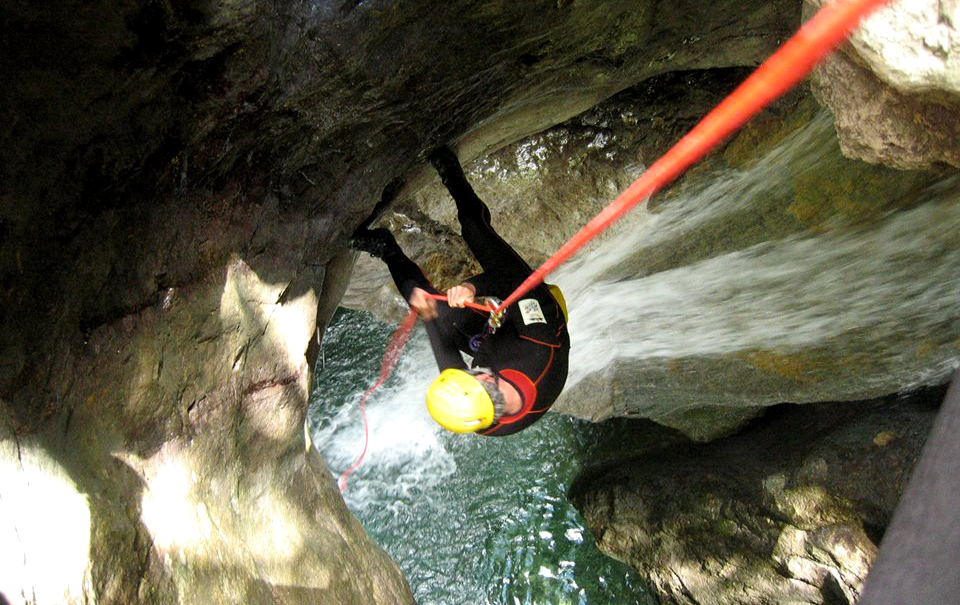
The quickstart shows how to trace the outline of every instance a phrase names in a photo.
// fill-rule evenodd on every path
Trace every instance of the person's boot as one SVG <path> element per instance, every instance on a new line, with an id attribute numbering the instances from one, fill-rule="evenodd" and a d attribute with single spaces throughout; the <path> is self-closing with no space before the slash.
<path id="1" fill-rule="evenodd" d="M 430 153 L 428 159 L 438 173 L 444 185 L 448 188 L 453 184 L 459 184 L 465 181 L 465 176 L 459 162 L 458 158 L 448 146 L 441 146 Z"/>
<path id="2" fill-rule="evenodd" d="M 398 246 L 395 239 L 390 231 L 385 228 L 378 228 L 374 229 L 359 229 L 355 231 L 350 241 L 350 248 L 365 252 L 377 258 L 383 259 L 388 252 Z"/>

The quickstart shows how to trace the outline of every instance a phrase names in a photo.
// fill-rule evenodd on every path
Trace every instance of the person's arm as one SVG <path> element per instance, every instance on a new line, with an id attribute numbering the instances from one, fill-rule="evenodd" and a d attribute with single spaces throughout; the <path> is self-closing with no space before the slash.
<path id="1" fill-rule="evenodd" d="M 448 289 L 446 293 L 448 306 L 455 308 L 463 308 L 467 302 L 475 302 L 476 287 L 468 281 L 460 285 Z"/>
<path id="2" fill-rule="evenodd" d="M 464 370 L 468 369 L 462 355 L 457 347 L 443 338 L 438 327 L 437 322 L 429 321 L 424 324 L 426 329 L 439 371 L 447 369 L 460 369 Z"/>
<path id="3" fill-rule="evenodd" d="M 411 308 L 415 310 L 420 317 L 426 322 L 430 322 L 438 316 L 437 307 L 437 301 L 429 296 L 427 291 L 419 287 L 413 287 L 408 298 L 408 303 Z"/>
<path id="4" fill-rule="evenodd" d="M 411 292 L 408 302 L 413 309 L 424 319 L 424 323 L 439 370 L 450 369 L 468 369 L 459 350 L 452 340 L 444 337 L 444 326 L 441 320 L 437 320 L 438 316 L 437 300 L 427 297 L 427 291 L 416 286 Z"/>
<path id="5" fill-rule="evenodd" d="M 510 292 L 504 292 L 505 284 L 503 279 L 487 273 L 482 273 L 467 279 L 464 285 L 468 284 L 474 287 L 474 294 L 478 294 L 482 296 L 495 296 L 499 298 L 505 298 Z"/>

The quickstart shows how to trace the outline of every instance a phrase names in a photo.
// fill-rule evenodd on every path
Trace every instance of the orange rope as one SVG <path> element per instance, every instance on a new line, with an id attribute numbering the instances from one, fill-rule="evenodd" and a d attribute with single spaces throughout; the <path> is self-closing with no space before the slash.
<path id="1" fill-rule="evenodd" d="M 347 470 L 342 473 L 338 482 L 341 493 L 345 492 L 348 478 L 361 464 L 368 449 L 369 437 L 369 428 L 366 416 L 366 402 L 370 395 L 380 387 L 387 379 L 398 362 L 406 343 L 416 323 L 417 315 L 412 309 L 389 340 L 381 366 L 379 378 L 362 396 L 360 402 L 360 412 L 364 430 L 364 444 L 363 449 L 358 459 Z"/>
<path id="2" fill-rule="evenodd" d="M 486 312 L 492 312 L 496 310 L 493 306 L 472 302 L 464 302 L 464 306 Z M 446 301 L 448 300 L 447 296 L 438 294 L 427 293 L 426 296 L 429 298 L 440 301 Z"/>
<path id="3" fill-rule="evenodd" d="M 475 303 L 464 303 L 469 307 L 488 312 L 501 311 L 538 285 L 554 270 L 582 246 L 636 205 L 673 180 L 725 138 L 738 129 L 765 106 L 791 88 L 810 72 L 815 65 L 844 40 L 865 15 L 891 0 L 837 0 L 821 10 L 761 66 L 626 190 L 605 208 L 537 269 L 505 300 L 496 308 Z M 418 317 L 412 309 L 388 343 L 378 380 L 361 397 L 360 408 L 365 434 L 364 448 L 357 461 L 341 475 L 339 483 L 341 492 L 345 491 L 348 477 L 360 466 L 367 450 L 370 435 L 365 410 L 366 400 L 389 376 L 395 366 Z M 427 294 L 435 300 L 448 300 L 445 295 Z"/>
<path id="4" fill-rule="evenodd" d="M 673 180 L 725 138 L 739 128 L 769 103 L 792 87 L 810 72 L 815 65 L 844 40 L 865 15 L 891 0 L 836 0 L 822 9 L 746 80 L 628 188 L 588 223 L 535 271 L 509 296 L 499 305 L 498 310 L 504 309 L 541 283 L 547 276 L 581 247 L 633 207 Z"/>
<path id="5" fill-rule="evenodd" d="M 366 415 L 366 403 L 369 397 L 388 379 L 400 357 L 419 316 L 412 308 L 406 317 L 388 341 L 385 354 L 381 365 L 380 374 L 377 381 L 362 394 L 359 405 L 361 419 L 364 427 L 364 445 L 361 453 L 356 461 L 341 474 L 338 483 L 341 494 L 346 491 L 348 478 L 362 463 L 368 448 L 369 440 L 369 426 Z M 485 312 L 492 312 L 496 310 L 491 306 L 465 301 L 464 305 Z M 447 296 L 427 293 L 427 296 L 436 300 L 447 301 Z"/>

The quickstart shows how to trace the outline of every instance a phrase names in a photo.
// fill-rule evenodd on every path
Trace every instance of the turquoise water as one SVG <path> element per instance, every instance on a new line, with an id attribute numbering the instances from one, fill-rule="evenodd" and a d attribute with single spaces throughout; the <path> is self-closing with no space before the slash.
<path id="1" fill-rule="evenodd" d="M 344 499 L 372 537 L 392 556 L 404 573 L 420 605 L 519 605 L 600 604 L 645 605 L 653 602 L 646 594 L 641 578 L 624 565 L 601 554 L 564 493 L 590 451 L 603 442 L 607 428 L 552 413 L 520 434 L 502 439 L 447 433 L 429 418 L 423 406 L 423 391 L 437 371 L 422 329 L 418 328 L 392 377 L 368 402 L 370 445 L 361 467 L 351 476 Z M 357 458 L 363 447 L 363 430 L 358 407 L 360 395 L 376 379 L 385 345 L 393 329 L 367 314 L 340 309 L 324 337 L 323 363 L 318 363 L 311 406 L 315 442 L 336 476 Z"/>

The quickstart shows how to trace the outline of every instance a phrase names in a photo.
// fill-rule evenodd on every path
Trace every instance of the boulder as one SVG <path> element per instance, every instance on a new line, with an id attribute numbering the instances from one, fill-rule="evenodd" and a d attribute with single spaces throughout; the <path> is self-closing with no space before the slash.
<path id="1" fill-rule="evenodd" d="M 233 257 L 224 271 L 208 274 L 200 284 L 166 289 L 160 302 L 93 330 L 76 358 L 59 359 L 49 368 L 51 393 L 68 409 L 29 434 L 5 423 L 0 440 L 0 467 L 3 473 L 1 533 L 5 538 L 0 590 L 10 603 L 115 603 L 414 603 L 411 592 L 393 562 L 370 539 L 347 509 L 324 461 L 303 434 L 310 371 L 305 355 L 318 302 L 315 291 L 287 282 L 269 281 L 269 267 Z M 17 417 L 4 403 L 4 418 Z M 322 281 L 322 269 L 310 281 Z"/>
<path id="2" fill-rule="evenodd" d="M 931 0 L 891 3 L 866 19 L 843 48 L 815 69 L 812 79 L 814 93 L 835 115 L 837 132 L 845 156 L 904 169 L 935 168 L 943 166 L 960 167 L 960 73 L 960 4 Z M 823 0 L 806 0 L 807 13 L 823 5 Z"/>
<path id="3" fill-rule="evenodd" d="M 643 573 L 662 602 L 703 605 L 762 603 L 802 603 L 851 604 L 857 601 L 878 545 L 925 440 L 944 390 L 938 387 L 909 396 L 849 404 L 818 404 L 774 407 L 738 435 L 708 444 L 694 444 L 664 430 L 640 426 L 635 431 L 644 437 L 624 440 L 595 455 L 602 460 L 584 470 L 571 486 L 568 496 L 581 512 L 600 549 Z"/>
<path id="4" fill-rule="evenodd" d="M 793 27 L 800 9 L 794 1 L 670 5 L 629 0 L 518 2 L 293 1 L 93 3 L 73 0 L 38 3 L 15 0 L 1 7 L 0 75 L 6 128 L 0 132 L 0 400 L 4 545 L 8 545 L 0 591 L 11 602 L 406 603 L 412 598 L 401 577 L 346 512 L 327 471 L 302 436 L 308 384 L 322 331 L 342 293 L 352 256 L 344 251 L 347 235 L 382 202 L 408 194 L 424 180 L 426 151 L 456 139 L 475 156 L 577 114 L 597 101 L 654 74 L 681 68 L 755 64 Z M 45 502 L 63 500 L 72 521 L 54 522 Z M 63 558 L 51 559 L 49 543 L 63 534 Z"/>

